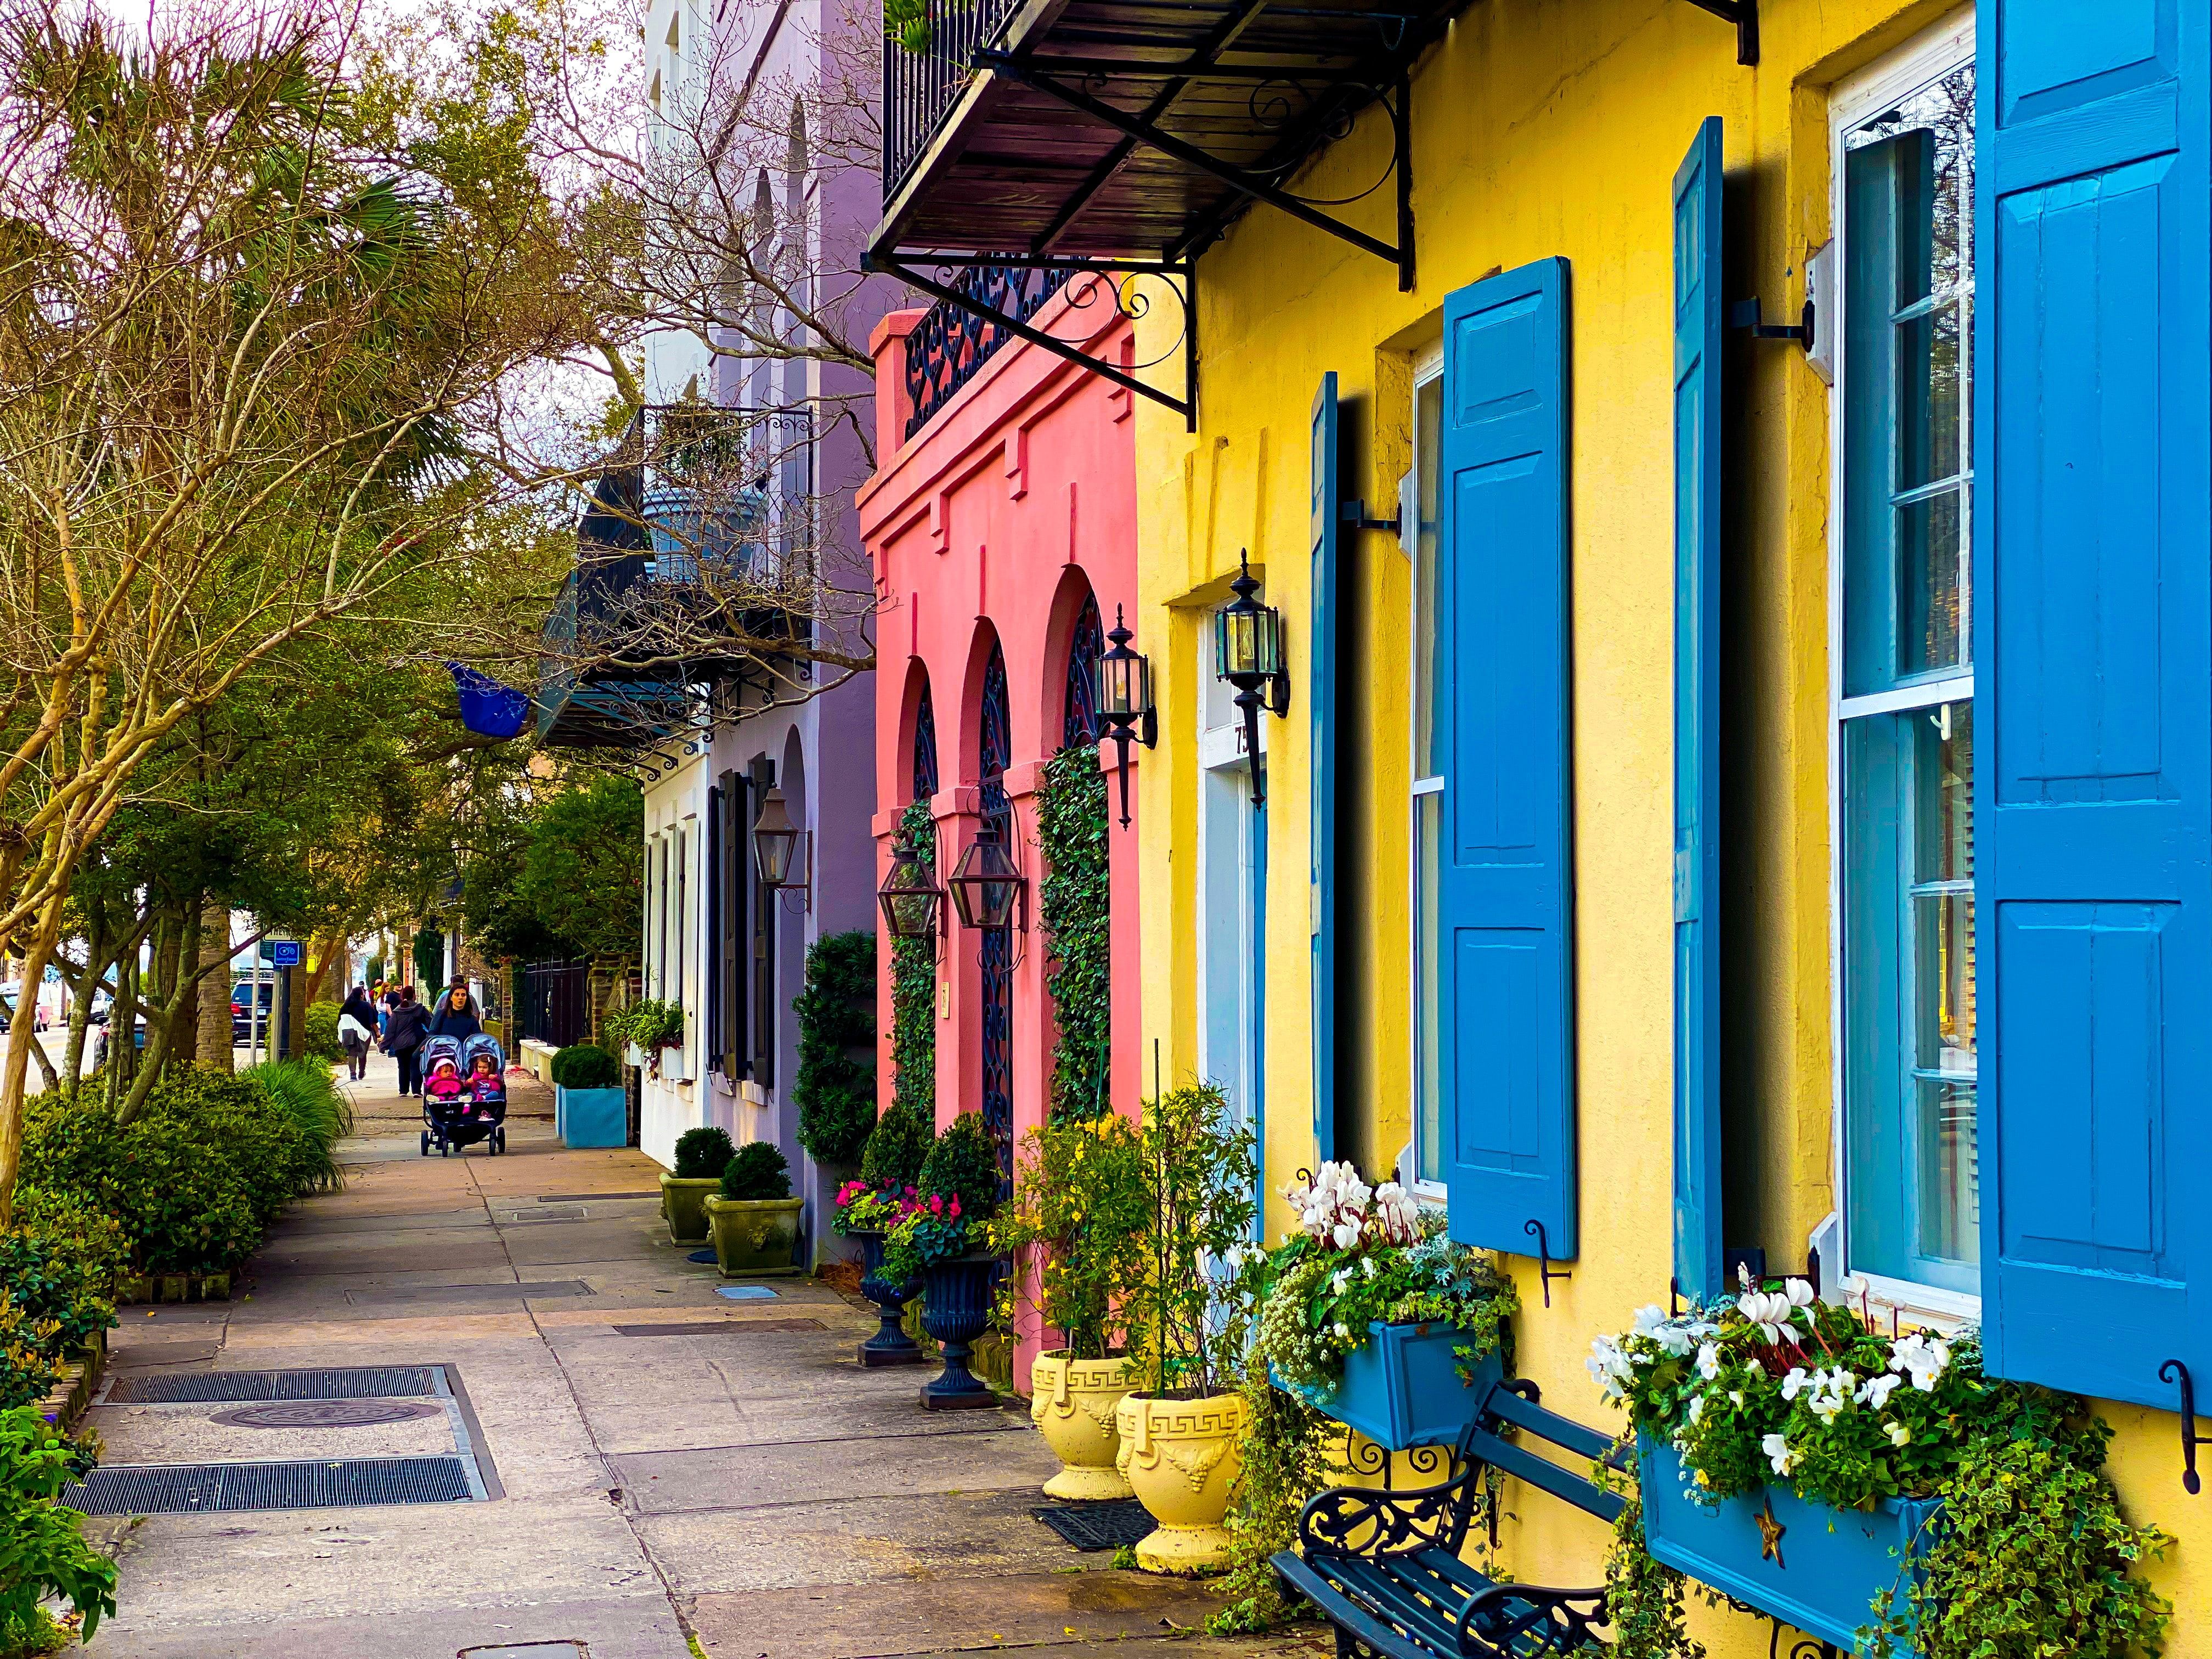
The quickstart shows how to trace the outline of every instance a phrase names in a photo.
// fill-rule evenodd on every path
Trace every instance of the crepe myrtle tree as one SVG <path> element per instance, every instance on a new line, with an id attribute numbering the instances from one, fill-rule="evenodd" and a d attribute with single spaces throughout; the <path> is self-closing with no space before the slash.
<path id="1" fill-rule="evenodd" d="M 546 483 L 500 435 L 504 388 L 514 375 L 568 353 L 592 332 L 530 155 L 486 101 L 428 100 L 398 76 L 363 77 L 379 50 L 356 15 L 325 1 L 200 0 L 119 30 L 96 9 L 30 0 L 0 15 L 0 930 L 36 983 L 63 936 L 74 874 L 129 800 L 147 757 L 290 643 L 354 617 L 397 622 L 429 610 L 443 582 L 496 581 L 515 562 L 480 536 L 485 518 Z M 19 1154 L 28 1044 L 12 1044 L 0 1069 L 0 1224 L 8 1218 Z"/>

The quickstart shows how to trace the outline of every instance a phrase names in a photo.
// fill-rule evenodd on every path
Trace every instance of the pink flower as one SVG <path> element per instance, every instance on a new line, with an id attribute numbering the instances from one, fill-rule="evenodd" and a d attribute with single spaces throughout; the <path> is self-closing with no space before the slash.
<path id="1" fill-rule="evenodd" d="M 961 1213 L 959 1201 L 957 1195 L 951 1200 L 949 1213 L 951 1218 L 957 1218 Z"/>

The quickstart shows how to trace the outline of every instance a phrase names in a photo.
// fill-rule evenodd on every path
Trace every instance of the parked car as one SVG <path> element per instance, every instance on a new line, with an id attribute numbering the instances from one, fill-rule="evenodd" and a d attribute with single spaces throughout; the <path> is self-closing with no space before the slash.
<path id="1" fill-rule="evenodd" d="M 23 989 L 20 979 L 0 982 L 0 1034 L 10 1029 L 12 1017 L 9 1011 L 18 1006 Z M 33 1010 L 33 1030 L 42 1032 L 49 1028 L 47 1011 L 34 1001 Z"/>
<path id="2" fill-rule="evenodd" d="M 252 1009 L 256 988 L 252 981 L 239 981 L 234 987 L 231 998 L 234 1045 L 244 1046 L 251 1041 Z M 259 1022 L 265 1041 L 273 1018 L 274 981 L 267 981 L 258 986 Z"/>

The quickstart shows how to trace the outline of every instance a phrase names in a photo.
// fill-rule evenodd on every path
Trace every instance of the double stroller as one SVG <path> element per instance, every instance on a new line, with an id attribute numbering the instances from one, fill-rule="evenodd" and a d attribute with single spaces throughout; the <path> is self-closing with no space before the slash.
<path id="1" fill-rule="evenodd" d="M 423 1045 L 421 1060 L 424 1127 L 421 1138 L 421 1155 L 427 1158 L 434 1144 L 444 1157 L 453 1150 L 486 1141 L 491 1156 L 506 1150 L 507 1097 L 503 1077 L 505 1060 L 500 1043 L 489 1036 L 480 1034 L 464 1038 L 433 1036 Z"/>

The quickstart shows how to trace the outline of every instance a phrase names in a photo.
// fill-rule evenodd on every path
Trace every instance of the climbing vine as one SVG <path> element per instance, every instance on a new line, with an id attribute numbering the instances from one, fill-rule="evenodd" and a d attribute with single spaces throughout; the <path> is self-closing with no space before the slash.
<path id="1" fill-rule="evenodd" d="M 1094 1118 L 1109 1108 L 1111 967 L 1107 791 L 1095 746 L 1072 744 L 1048 760 L 1036 795 L 1038 831 L 1046 871 L 1040 890 L 1040 924 L 1048 953 L 1044 979 L 1055 1013 L 1058 1033 L 1053 1055 L 1050 1118 L 1056 1123 Z"/>
<path id="2" fill-rule="evenodd" d="M 892 940 L 891 963 L 892 985 L 894 1097 L 927 1123 L 934 1121 L 936 963 L 934 939 L 896 938 Z M 936 830 L 927 801 L 910 802 L 900 818 L 900 833 L 915 848 L 923 871 L 933 871 Z"/>
<path id="3" fill-rule="evenodd" d="M 846 1166 L 856 1162 L 876 1120 L 874 1058 L 875 939 L 870 933 L 854 931 L 822 935 L 808 951 L 802 990 L 791 1004 L 798 1019 L 798 1068 L 793 1087 L 799 1142 L 817 1160 Z"/>

